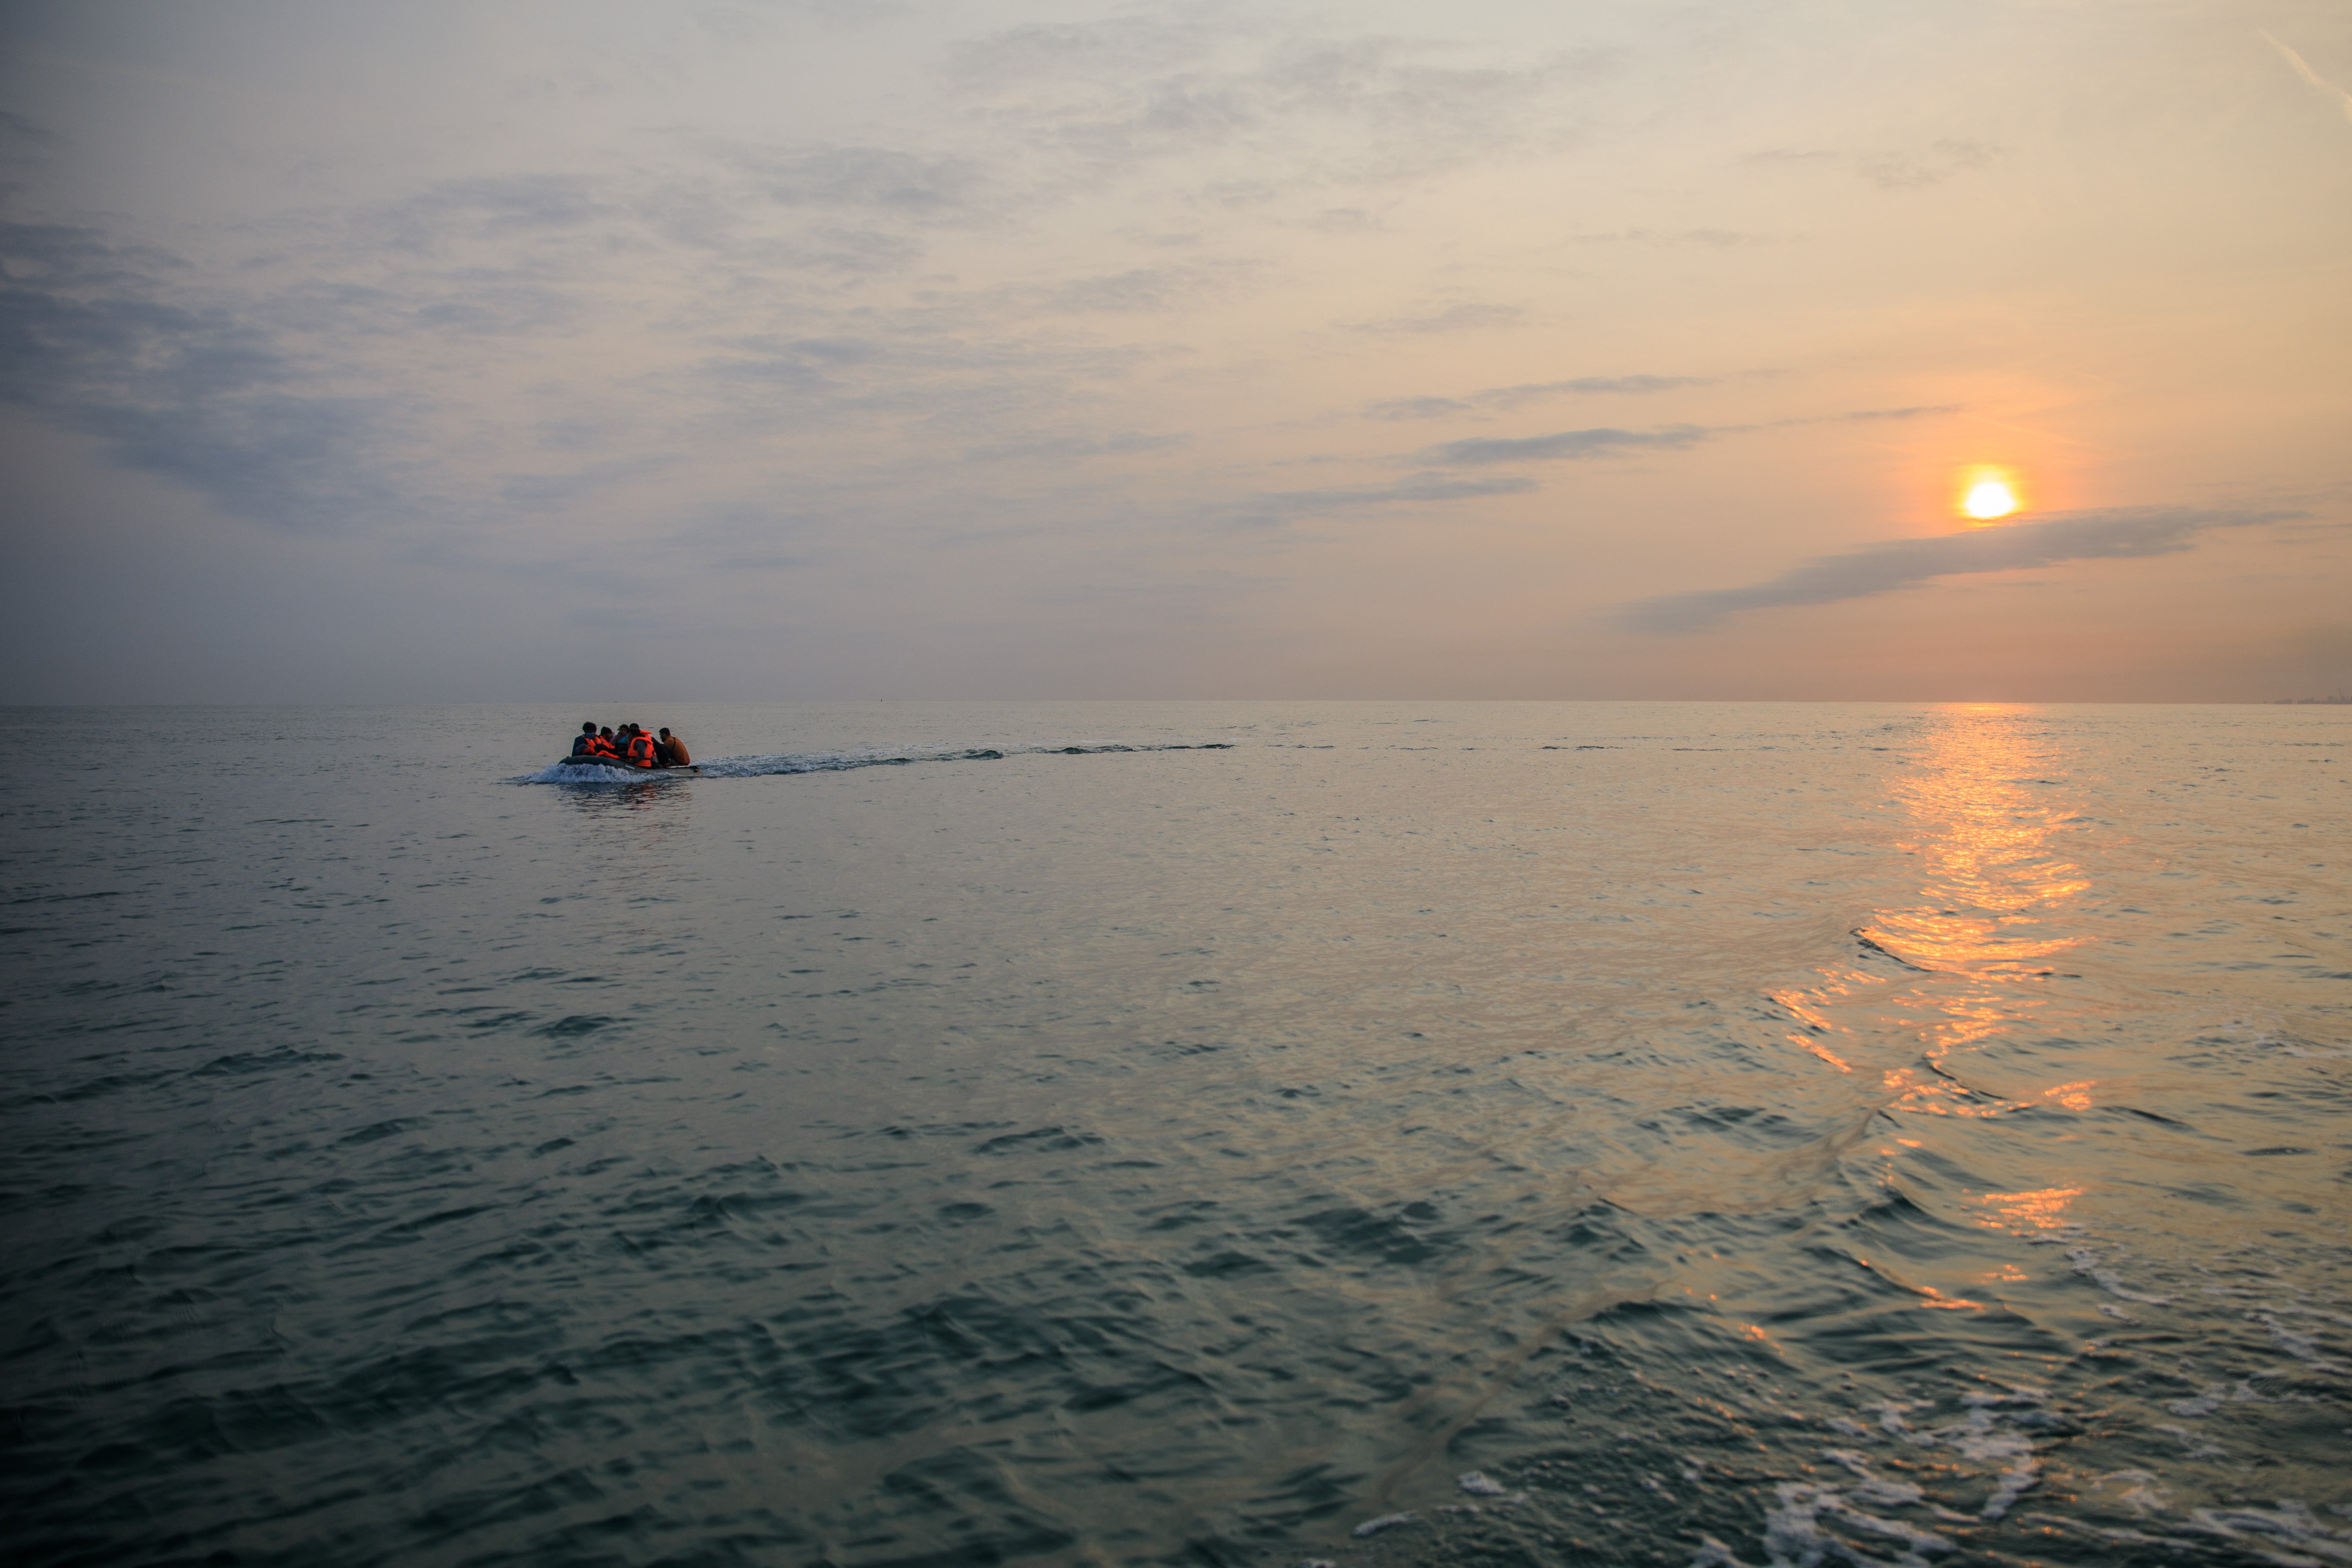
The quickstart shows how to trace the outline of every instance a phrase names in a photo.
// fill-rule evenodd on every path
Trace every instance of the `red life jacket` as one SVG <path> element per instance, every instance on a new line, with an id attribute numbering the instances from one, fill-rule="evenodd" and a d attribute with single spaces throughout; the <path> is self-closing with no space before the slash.
<path id="1" fill-rule="evenodd" d="M 629 736 L 625 757 L 630 766 L 650 769 L 657 766 L 658 759 L 653 736 L 640 731 Z"/>

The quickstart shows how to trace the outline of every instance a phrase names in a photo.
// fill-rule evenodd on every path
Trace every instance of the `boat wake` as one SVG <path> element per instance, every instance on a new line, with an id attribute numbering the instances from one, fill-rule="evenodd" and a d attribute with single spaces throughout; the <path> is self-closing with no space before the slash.
<path id="1" fill-rule="evenodd" d="M 698 761 L 691 769 L 655 770 L 558 763 L 514 781 L 526 784 L 604 784 L 690 777 L 746 777 L 842 772 L 928 763 L 1000 760 L 1022 754 L 1088 754 L 1234 749 L 1234 742 L 1043 742 L 972 748 L 947 746 L 879 750 L 817 752 L 727 757 Z"/>

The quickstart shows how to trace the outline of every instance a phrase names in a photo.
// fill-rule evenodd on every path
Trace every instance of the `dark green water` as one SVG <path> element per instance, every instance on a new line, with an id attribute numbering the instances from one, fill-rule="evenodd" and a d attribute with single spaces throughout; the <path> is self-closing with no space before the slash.
<path id="1" fill-rule="evenodd" d="M 676 726 L 714 767 L 705 777 L 587 784 L 530 782 L 583 716 L 558 709 L 94 710 L 37 715 L 71 763 L 12 774 L 0 799 L 5 1390 L 0 1547 L 20 1563 L 943 1563 L 2352 1562 L 2351 714 L 2337 710 L 1624 704 L 974 704 L 698 708 L 598 715 Z"/>

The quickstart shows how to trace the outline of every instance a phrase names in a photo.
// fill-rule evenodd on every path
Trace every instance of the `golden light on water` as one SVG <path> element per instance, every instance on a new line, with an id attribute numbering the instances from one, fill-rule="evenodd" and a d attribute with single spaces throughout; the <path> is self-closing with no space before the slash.
<path id="1" fill-rule="evenodd" d="M 1917 899 L 1873 910 L 1853 933 L 1864 945 L 1907 973 L 1848 964 L 1822 970 L 1818 984 L 1769 993 L 1799 1026 L 1785 1037 L 1838 1073 L 1853 1073 L 1859 1064 L 1845 1045 L 1861 1019 L 1865 1032 L 1893 1027 L 1916 1036 L 1923 1060 L 1883 1068 L 1882 1084 L 1890 1109 L 1914 1114 L 1984 1119 L 2021 1108 L 1949 1066 L 2029 1024 L 2055 994 L 2018 984 L 2023 976 L 2057 980 L 2061 960 L 2091 942 L 2074 910 L 2092 884 L 2066 852 L 2066 839 L 2079 816 L 2063 796 L 2050 795 L 2028 709 L 1981 703 L 1947 710 L 1946 721 L 1919 736 L 1914 767 L 1900 768 L 1888 781 L 1893 802 L 1911 818 L 1914 830 L 1896 844 L 1915 859 L 1921 878 Z M 2092 1109 L 2095 1081 L 2084 1079 L 2041 1091 L 2045 1100 L 2077 1111 Z M 2004 1199 L 2059 1198 L 2071 1194 L 2024 1194 Z M 2025 1226 L 2021 1213 L 2000 1223 Z"/>
<path id="2" fill-rule="evenodd" d="M 1979 1225 L 2020 1230 L 2048 1230 L 2063 1225 L 2066 1206 L 2085 1189 L 2079 1187 L 2053 1187 L 2036 1191 L 2003 1194 L 1987 1193 L 1971 1199 L 1985 1211 L 1978 1220 Z"/>

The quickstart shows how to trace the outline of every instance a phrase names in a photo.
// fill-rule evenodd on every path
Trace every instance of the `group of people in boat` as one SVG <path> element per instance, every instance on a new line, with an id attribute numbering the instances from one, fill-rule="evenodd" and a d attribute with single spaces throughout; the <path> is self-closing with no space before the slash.
<path id="1" fill-rule="evenodd" d="M 603 763 L 610 766 L 651 769 L 690 765 L 692 759 L 684 742 L 665 727 L 654 733 L 635 723 L 625 723 L 616 730 L 608 726 L 601 729 L 593 721 L 584 722 L 572 747 L 571 758 Z"/>

